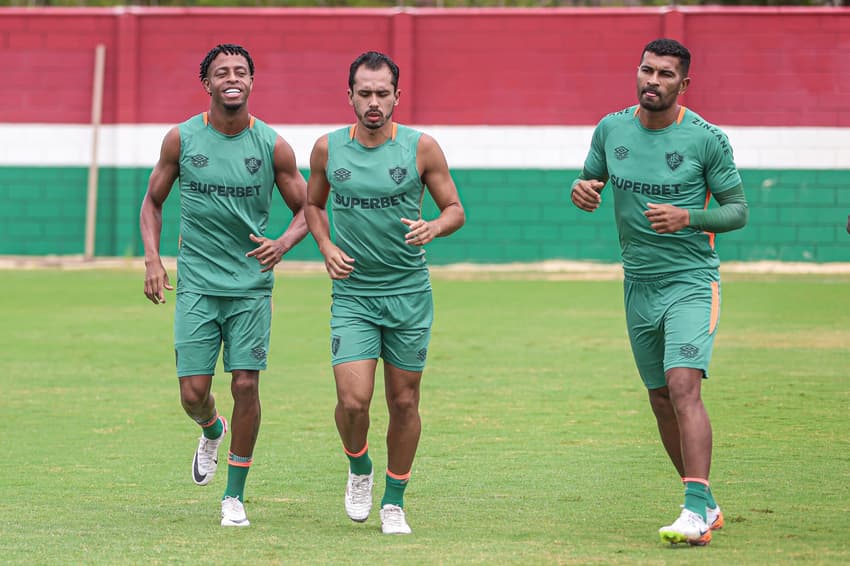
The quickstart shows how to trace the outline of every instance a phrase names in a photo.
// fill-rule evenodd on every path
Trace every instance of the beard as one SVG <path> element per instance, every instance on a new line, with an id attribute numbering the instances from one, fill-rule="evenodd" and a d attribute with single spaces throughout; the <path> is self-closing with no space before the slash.
<path id="1" fill-rule="evenodd" d="M 240 110 L 245 105 L 244 101 L 240 102 L 223 102 L 222 105 L 225 110 L 231 112 L 236 112 Z"/>
<path id="2" fill-rule="evenodd" d="M 381 128 L 389 121 L 390 121 L 393 113 L 392 108 L 387 115 L 381 115 L 382 119 L 376 122 L 372 122 L 368 120 L 368 111 L 360 116 L 359 117 L 361 124 L 368 129 L 373 130 L 377 130 Z"/>

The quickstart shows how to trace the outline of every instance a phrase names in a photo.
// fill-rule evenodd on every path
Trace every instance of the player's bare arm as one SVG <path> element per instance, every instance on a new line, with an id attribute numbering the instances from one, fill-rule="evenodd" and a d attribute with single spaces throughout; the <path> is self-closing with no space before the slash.
<path id="1" fill-rule="evenodd" d="M 179 175 L 180 135 L 179 128 L 174 127 L 166 135 L 162 143 L 160 157 L 150 175 L 147 191 L 143 200 L 140 215 L 140 227 L 145 255 L 145 272 L 144 294 L 154 304 L 166 303 L 164 290 L 173 290 L 160 256 L 160 244 L 162 225 L 162 207 Z"/>
<path id="2" fill-rule="evenodd" d="M 326 134 L 317 141 L 311 153 L 310 164 L 311 171 L 307 185 L 307 200 L 305 211 L 308 227 L 316 242 L 318 247 L 324 258 L 327 272 L 332 279 L 346 279 L 354 268 L 354 259 L 350 257 L 332 242 L 330 235 L 329 221 L 326 210 L 327 201 L 330 191 L 330 184 L 326 175 L 326 170 L 328 158 L 328 138 Z"/>
<path id="3" fill-rule="evenodd" d="M 587 212 L 593 212 L 601 205 L 601 192 L 605 185 L 603 181 L 592 179 L 587 180 L 579 179 L 573 185 L 571 189 L 571 200 L 576 207 Z"/>
<path id="4" fill-rule="evenodd" d="M 465 214 L 454 182 L 450 174 L 444 153 L 436 141 L 426 134 L 421 134 L 417 150 L 417 163 L 422 179 L 440 212 L 439 216 L 432 220 L 402 218 L 401 221 L 409 227 L 404 239 L 407 244 L 421 246 L 431 242 L 434 238 L 448 236 L 460 228 L 465 222 Z"/>
<path id="5" fill-rule="evenodd" d="M 261 272 L 272 270 L 282 259 L 285 254 L 306 236 L 308 230 L 304 210 L 304 206 L 306 202 L 306 182 L 297 167 L 294 153 L 290 145 L 278 135 L 275 145 L 273 154 L 276 185 L 287 206 L 293 212 L 293 217 L 284 233 L 277 240 L 251 234 L 250 239 L 259 246 L 246 255 L 256 258 L 262 267 Z"/>

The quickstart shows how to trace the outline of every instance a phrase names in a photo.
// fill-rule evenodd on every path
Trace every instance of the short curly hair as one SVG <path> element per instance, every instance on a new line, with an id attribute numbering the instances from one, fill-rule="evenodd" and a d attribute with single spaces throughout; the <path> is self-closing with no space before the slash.
<path id="1" fill-rule="evenodd" d="M 208 73 L 211 62 L 220 54 L 233 55 L 238 55 L 242 56 L 247 60 L 249 69 L 250 76 L 254 77 L 254 63 L 249 53 L 244 47 L 234 44 L 219 44 L 210 50 L 200 64 L 200 69 L 199 76 L 201 80 L 207 78 Z"/>
<path id="2" fill-rule="evenodd" d="M 641 56 L 642 61 L 644 52 L 650 52 L 656 55 L 663 56 L 672 56 L 679 59 L 683 77 L 688 75 L 691 59 L 691 55 L 688 49 L 678 41 L 666 38 L 661 38 L 652 41 L 645 46 Z"/>

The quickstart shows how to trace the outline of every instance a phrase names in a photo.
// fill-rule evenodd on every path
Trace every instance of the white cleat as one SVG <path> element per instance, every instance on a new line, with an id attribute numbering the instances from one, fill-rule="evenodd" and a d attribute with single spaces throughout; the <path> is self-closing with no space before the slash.
<path id="1" fill-rule="evenodd" d="M 387 504 L 382 507 L 380 513 L 382 532 L 385 534 L 411 534 L 411 529 L 406 521 L 404 510 L 400 507 L 392 504 Z"/>
<path id="2" fill-rule="evenodd" d="M 682 543 L 687 543 L 691 545 L 700 546 L 708 544 L 711 540 L 711 528 L 701 516 L 687 509 L 682 509 L 680 516 L 672 524 L 659 529 L 659 534 L 662 540 L 671 544 Z"/>
<path id="3" fill-rule="evenodd" d="M 352 521 L 358 522 L 362 522 L 366 521 L 370 513 L 372 506 L 372 492 L 374 471 L 367 475 L 359 475 L 353 474 L 349 469 L 348 480 L 345 492 L 345 509 L 347 514 Z"/>
<path id="4" fill-rule="evenodd" d="M 246 527 L 250 525 L 242 502 L 236 497 L 231 497 L 227 496 L 222 500 L 221 507 L 221 526 L 242 527 Z"/>
<path id="5" fill-rule="evenodd" d="M 725 523 L 723 514 L 718 504 L 718 506 L 714 508 L 707 507 L 706 512 L 707 517 L 706 522 L 709 526 L 712 531 L 722 529 Z"/>
<path id="6" fill-rule="evenodd" d="M 219 417 L 223 425 L 223 430 L 221 436 L 216 439 L 209 439 L 202 435 L 193 458 L 192 469 L 192 477 L 194 482 L 198 485 L 206 485 L 210 483 L 214 477 L 217 469 L 218 457 L 218 449 L 226 435 L 228 427 L 227 420 L 223 417 Z"/>

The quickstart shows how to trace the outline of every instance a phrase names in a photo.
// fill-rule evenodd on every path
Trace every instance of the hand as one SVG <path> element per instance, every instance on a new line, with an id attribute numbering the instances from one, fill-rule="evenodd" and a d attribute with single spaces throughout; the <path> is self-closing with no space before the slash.
<path id="1" fill-rule="evenodd" d="M 405 235 L 405 243 L 410 245 L 423 246 L 431 241 L 439 235 L 431 222 L 427 222 L 421 219 L 416 220 L 412 220 L 405 218 L 400 218 L 401 222 L 408 226 L 409 231 Z"/>
<path id="2" fill-rule="evenodd" d="M 353 265 L 355 260 L 347 255 L 338 247 L 330 242 L 319 249 L 324 256 L 326 269 L 331 279 L 338 280 L 347 278 L 354 269 Z"/>
<path id="3" fill-rule="evenodd" d="M 649 209 L 643 213 L 650 222 L 651 228 L 659 234 L 674 233 L 690 225 L 690 216 L 688 210 L 666 204 L 647 203 Z"/>
<path id="4" fill-rule="evenodd" d="M 572 186 L 571 193 L 571 199 L 574 205 L 582 210 L 589 212 L 595 211 L 601 205 L 601 192 L 604 186 L 603 182 L 593 179 L 591 180 L 579 180 Z"/>
<path id="5" fill-rule="evenodd" d="M 249 236 L 252 242 L 259 244 L 256 249 L 246 254 L 247 257 L 255 257 L 262 266 L 261 273 L 271 270 L 280 262 L 286 250 L 283 247 L 278 241 L 264 237 L 258 237 L 251 233 Z"/>
<path id="6" fill-rule="evenodd" d="M 144 293 L 147 298 L 155 304 L 164 304 L 166 301 L 163 290 L 173 290 L 173 286 L 170 285 L 168 275 L 161 261 L 157 260 L 156 262 L 146 263 L 146 270 L 144 286 Z"/>

